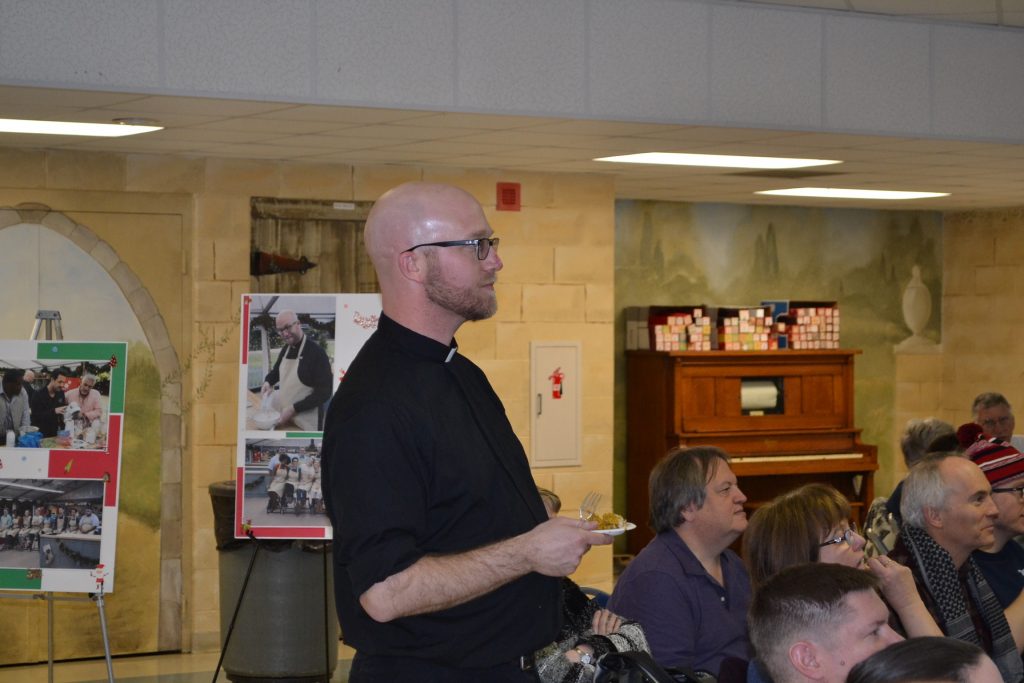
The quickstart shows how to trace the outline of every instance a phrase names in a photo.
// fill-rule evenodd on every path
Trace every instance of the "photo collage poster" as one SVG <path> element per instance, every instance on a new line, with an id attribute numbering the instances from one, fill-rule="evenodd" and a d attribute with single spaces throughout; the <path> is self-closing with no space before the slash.
<path id="1" fill-rule="evenodd" d="M 113 592 L 127 364 L 126 342 L 0 341 L 0 374 L 4 375 L 1 417 L 5 422 L 0 450 L 0 590 L 95 593 Z M 33 371 L 36 380 L 27 382 L 18 371 Z"/>
<path id="2" fill-rule="evenodd" d="M 241 365 L 239 375 L 238 446 L 236 464 L 235 537 L 290 539 L 330 539 L 333 533 L 324 508 L 320 477 L 320 452 L 327 406 L 349 366 L 364 343 L 376 329 L 381 309 L 380 294 L 247 294 L 242 297 Z"/>

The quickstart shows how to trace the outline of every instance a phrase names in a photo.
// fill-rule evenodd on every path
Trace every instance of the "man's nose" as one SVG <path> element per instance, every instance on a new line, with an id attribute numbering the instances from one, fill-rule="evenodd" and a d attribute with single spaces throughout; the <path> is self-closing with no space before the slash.
<path id="1" fill-rule="evenodd" d="M 734 489 L 735 494 L 733 499 L 737 502 L 741 504 L 747 501 L 747 497 L 737 485 Z"/>
<path id="2" fill-rule="evenodd" d="M 487 256 L 484 260 L 484 265 L 487 269 L 495 272 L 503 268 L 503 262 L 499 255 L 496 247 L 492 247 L 489 251 Z"/>

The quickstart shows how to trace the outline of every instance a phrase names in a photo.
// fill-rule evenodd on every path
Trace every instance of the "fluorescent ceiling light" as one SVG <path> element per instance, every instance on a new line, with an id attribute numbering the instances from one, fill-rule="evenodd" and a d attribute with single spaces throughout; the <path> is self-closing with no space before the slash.
<path id="1" fill-rule="evenodd" d="M 16 133 L 79 136 L 104 137 L 120 137 L 161 130 L 163 126 L 120 124 L 107 124 L 55 121 L 46 121 L 11 119 L 0 119 L 0 133 Z"/>
<path id="2" fill-rule="evenodd" d="M 843 162 L 836 160 L 771 157 L 720 155 L 706 154 L 652 152 L 599 158 L 593 160 L 610 162 L 627 163 L 692 166 L 761 169 L 789 169 L 838 164 Z"/>
<path id="3" fill-rule="evenodd" d="M 787 196 L 814 197 L 836 199 L 864 199 L 887 200 L 900 200 L 930 198 L 947 196 L 951 193 L 902 191 L 874 190 L 843 188 L 828 188 L 803 187 L 775 190 L 759 191 L 754 194 Z"/>

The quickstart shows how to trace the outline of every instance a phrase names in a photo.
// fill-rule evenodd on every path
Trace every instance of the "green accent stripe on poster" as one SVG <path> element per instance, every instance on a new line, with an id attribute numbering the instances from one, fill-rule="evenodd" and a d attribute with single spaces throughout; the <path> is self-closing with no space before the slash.
<path id="1" fill-rule="evenodd" d="M 285 434 L 286 438 L 323 438 L 323 432 L 315 431 L 317 432 L 286 432 Z"/>
<path id="2" fill-rule="evenodd" d="M 112 355 L 116 355 L 118 361 L 116 367 L 112 367 L 110 371 L 109 406 L 109 412 L 115 414 L 124 414 L 124 406 L 126 379 L 127 363 L 127 344 L 120 344 L 118 349 L 113 351 Z"/>
<path id="3" fill-rule="evenodd" d="M 124 343 L 71 342 L 55 341 L 42 341 L 37 344 L 37 354 L 39 359 L 86 360 L 92 361 L 109 359 L 114 354 L 123 355 Z"/>
<path id="4" fill-rule="evenodd" d="M 0 571 L 0 589 L 35 590 L 40 590 L 42 581 L 42 572 L 39 570 L 32 570 L 9 568 L 2 568 Z M 34 575 L 30 579 L 30 574 Z"/>

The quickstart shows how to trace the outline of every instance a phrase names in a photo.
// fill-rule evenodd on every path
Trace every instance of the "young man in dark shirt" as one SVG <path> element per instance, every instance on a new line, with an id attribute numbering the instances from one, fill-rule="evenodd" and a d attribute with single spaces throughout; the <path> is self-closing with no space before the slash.
<path id="1" fill-rule="evenodd" d="M 531 653 L 554 639 L 560 626 L 560 578 L 574 571 L 589 546 L 608 544 L 610 537 L 592 532 L 596 525 L 562 517 L 548 520 L 522 447 L 483 371 L 459 353 L 453 337 L 463 322 L 491 317 L 498 308 L 494 285 L 502 264 L 492 232 L 477 200 L 459 188 L 431 183 L 408 183 L 384 194 L 368 216 L 364 240 L 380 281 L 383 311 L 378 328 L 352 363 L 328 410 L 323 447 L 323 493 L 333 527 L 336 603 L 345 640 L 357 650 L 349 678 L 354 683 L 383 680 L 452 683 L 536 681 Z"/>

